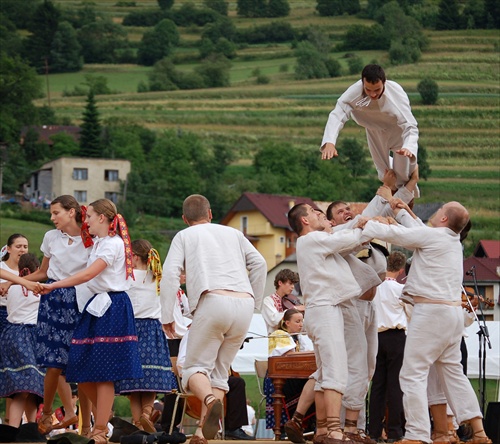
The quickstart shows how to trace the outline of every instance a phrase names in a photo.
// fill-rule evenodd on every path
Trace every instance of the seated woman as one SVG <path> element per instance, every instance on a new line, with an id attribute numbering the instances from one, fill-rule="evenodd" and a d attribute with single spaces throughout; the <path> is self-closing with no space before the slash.
<path id="1" fill-rule="evenodd" d="M 285 311 L 279 329 L 273 332 L 269 337 L 269 341 L 268 352 L 269 356 L 280 356 L 313 351 L 313 345 L 308 336 L 302 333 L 303 319 L 303 313 L 295 308 L 292 308 Z M 281 426 L 293 417 L 299 398 L 304 387 L 308 383 L 314 385 L 312 379 L 294 379 L 290 378 L 286 380 L 283 389 L 283 393 L 285 396 L 285 403 L 281 420 Z M 266 377 L 264 384 L 264 391 L 266 395 L 266 427 L 271 429 L 274 428 L 274 414 L 272 404 L 273 400 L 271 395 L 275 392 L 271 379 Z M 302 417 L 304 427 L 307 431 L 314 430 L 314 414 L 315 410 L 313 404 Z"/>

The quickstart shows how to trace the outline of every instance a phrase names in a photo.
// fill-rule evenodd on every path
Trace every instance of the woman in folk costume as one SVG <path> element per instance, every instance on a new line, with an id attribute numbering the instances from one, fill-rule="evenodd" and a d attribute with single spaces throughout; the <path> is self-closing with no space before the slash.
<path id="1" fill-rule="evenodd" d="M 38 365 L 46 370 L 44 385 L 44 405 L 38 428 L 41 434 L 48 434 L 54 428 L 65 428 L 78 422 L 78 418 L 73 412 L 71 389 L 65 378 L 69 347 L 76 326 L 80 318 L 77 295 L 83 292 L 83 288 L 77 288 L 71 285 L 56 288 L 49 293 L 41 296 L 37 325 L 38 334 L 37 361 Z M 43 254 L 42 264 L 39 270 L 27 277 L 31 282 L 44 281 L 50 283 L 62 280 L 84 269 L 87 263 L 92 244 L 92 240 L 83 222 L 83 213 L 86 207 L 81 207 L 73 196 L 61 195 L 52 201 L 50 205 L 51 220 L 56 227 L 45 234 L 40 248 Z M 59 423 L 53 426 L 53 405 L 57 390 L 66 412 L 65 418 Z M 90 418 L 90 407 L 84 396 L 81 396 L 82 412 L 87 412 Z"/>
<path id="2" fill-rule="evenodd" d="M 7 323 L 0 336 L 0 342 L 2 346 L 0 350 L 0 372 L 2 376 L 0 380 L 0 397 L 10 398 L 7 415 L 11 426 L 18 428 L 21 424 L 24 412 L 28 421 L 35 423 L 38 406 L 43 398 L 43 391 L 44 371 L 37 366 L 36 361 L 37 335 L 36 326 L 39 302 L 39 298 L 26 288 L 19 285 L 16 285 L 9 289 L 7 301 Z M 36 270 L 40 265 L 38 260 L 34 254 L 24 253 L 18 260 L 20 276 L 25 276 Z"/>
<path id="3" fill-rule="evenodd" d="M 304 314 L 295 308 L 292 308 L 285 311 L 279 329 L 275 330 L 269 337 L 268 350 L 269 357 L 289 355 L 300 352 L 313 352 L 313 345 L 309 338 L 302 331 Z M 283 387 L 283 393 L 285 397 L 283 414 L 281 419 L 282 425 L 294 415 L 300 395 L 308 379 L 302 379 L 288 378 Z M 266 395 L 266 428 L 274 428 L 274 414 L 272 404 L 273 400 L 271 395 L 275 392 L 271 379 L 266 377 L 264 384 L 264 391 Z M 306 423 L 304 428 L 309 429 L 311 424 L 307 424 L 308 420 L 314 415 L 314 407 L 310 407 L 308 411 L 303 414 L 301 419 Z"/>
<path id="4" fill-rule="evenodd" d="M 0 251 L 0 270 L 3 270 L 16 276 L 19 274 L 18 263 L 21 256 L 28 252 L 28 241 L 26 237 L 18 233 L 14 233 L 7 239 L 7 244 L 2 247 Z M 7 323 L 7 297 L 0 297 L 0 334 Z M 8 275 L 0 276 L 0 282 L 3 282 L 0 289 L 0 295 L 6 296 L 10 286 L 10 283 L 4 283 L 8 280 Z"/>
<path id="5" fill-rule="evenodd" d="M 1 248 L 0 253 L 1 262 L 0 263 L 0 273 L 4 273 L 4 277 L 0 276 L 0 295 L 4 297 L 0 297 L 0 335 L 8 323 L 7 318 L 8 314 L 7 309 L 7 296 L 12 280 L 11 282 L 7 274 L 11 273 L 19 279 L 19 274 L 18 263 L 21 256 L 28 252 L 28 241 L 26 237 L 18 233 L 13 233 L 8 239 L 6 244 Z M 9 423 L 10 398 L 7 398 L 6 403 L 6 411 L 5 422 Z"/>
<path id="6" fill-rule="evenodd" d="M 96 444 L 106 443 L 107 425 L 114 399 L 114 381 L 139 378 L 143 377 L 138 348 L 138 342 L 131 301 L 126 292 L 130 286 L 129 276 L 133 278 L 130 241 L 126 224 L 122 216 L 118 214 L 114 203 L 107 199 L 100 199 L 88 205 L 86 220 L 90 234 L 95 235 L 94 244 L 88 261 L 87 268 L 65 279 L 49 284 L 39 284 L 39 291 L 44 294 L 56 289 L 85 283 L 94 296 L 86 304 L 80 320 L 74 332 L 70 347 L 66 375 L 68 381 L 79 383 L 79 388 L 90 400 L 95 407 L 95 426 L 90 435 Z"/>
<path id="7" fill-rule="evenodd" d="M 151 433 L 156 432 L 153 415 L 153 404 L 158 392 L 166 393 L 176 386 L 175 376 L 172 372 L 167 341 L 160 320 L 161 309 L 159 294 L 162 268 L 159 254 L 147 240 L 140 239 L 132 241 L 132 261 L 135 281 L 132 282 L 128 292 L 133 308 L 139 343 L 139 351 L 144 377 L 140 379 L 118 381 L 115 386 L 117 393 L 129 396 L 133 421 L 137 427 Z"/>

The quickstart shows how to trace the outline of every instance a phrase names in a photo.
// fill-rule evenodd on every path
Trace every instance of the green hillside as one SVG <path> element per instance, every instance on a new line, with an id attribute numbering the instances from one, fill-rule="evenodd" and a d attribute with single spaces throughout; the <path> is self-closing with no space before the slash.
<path id="1" fill-rule="evenodd" d="M 172 129 L 195 132 L 210 146 L 215 142 L 230 146 L 237 158 L 231 168 L 242 173 L 251 164 L 254 153 L 268 141 L 285 141 L 316 156 L 326 120 L 338 97 L 358 76 L 347 75 L 335 78 L 301 81 L 294 80 L 294 53 L 290 44 L 268 44 L 264 45 L 247 45 L 237 50 L 238 56 L 232 62 L 230 88 L 137 93 L 137 84 L 147 81 L 147 74 L 152 68 L 134 65 L 86 65 L 82 72 L 49 75 L 51 105 L 59 117 L 67 117 L 79 125 L 86 97 L 63 97 L 61 93 L 80 84 L 88 73 L 105 76 L 111 89 L 122 93 L 97 96 L 97 105 L 103 121 L 113 118 L 129 123 L 135 123 L 157 131 Z M 417 64 L 389 66 L 387 53 L 382 51 L 358 51 L 364 63 L 376 61 L 385 67 L 389 78 L 399 82 L 409 94 L 414 114 L 419 123 L 421 144 L 426 148 L 432 173 L 428 180 L 421 183 L 422 196 L 419 202 L 424 203 L 454 199 L 462 202 L 470 209 L 474 227 L 470 236 L 468 248 L 480 238 L 500 238 L 500 145 L 499 140 L 500 106 L 500 36 L 497 30 L 425 31 L 430 43 Z M 350 24 L 357 23 L 374 23 L 354 16 L 320 17 L 315 11 L 316 1 L 305 1 L 290 1 L 291 13 L 289 17 L 278 19 L 245 19 L 236 16 L 236 1 L 230 1 L 229 16 L 238 28 L 245 28 L 278 20 L 286 20 L 300 30 L 312 25 L 336 43 Z M 157 1 L 135 1 L 136 8 L 118 7 L 115 0 L 95 2 L 94 7 L 119 23 L 128 12 L 137 9 L 157 9 Z M 423 105 L 416 85 L 427 76 L 437 81 L 440 91 L 438 103 L 432 106 Z M 180 61 L 183 54 L 196 51 L 195 44 L 202 30 L 194 25 L 180 29 L 181 43 L 175 54 Z M 366 146 L 364 130 L 350 121 L 341 133 L 339 144 L 349 136 L 358 139 Z M 126 28 L 132 41 L 139 41 L 146 28 Z M 347 72 L 347 58 L 344 52 L 331 53 Z M 255 69 L 269 78 L 270 83 L 263 85 L 256 84 Z M 179 70 L 190 71 L 197 67 L 197 61 L 175 65 Z M 79 7 L 80 1 L 58 0 L 57 5 Z M 188 1 L 176 0 L 173 8 L 178 8 Z M 342 198 L 332 190 L 332 199 Z M 39 106 L 48 102 L 46 98 L 38 101 Z M 193 2 L 198 8 L 202 2 Z"/>

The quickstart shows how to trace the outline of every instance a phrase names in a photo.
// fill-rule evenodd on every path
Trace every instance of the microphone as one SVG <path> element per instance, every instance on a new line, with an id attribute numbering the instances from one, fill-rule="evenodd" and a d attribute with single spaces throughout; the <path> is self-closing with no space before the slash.
<path id="1" fill-rule="evenodd" d="M 474 275 L 475 271 L 475 267 L 476 268 L 474 264 L 467 272 L 466 270 L 466 275 L 471 276 L 469 275 Z"/>

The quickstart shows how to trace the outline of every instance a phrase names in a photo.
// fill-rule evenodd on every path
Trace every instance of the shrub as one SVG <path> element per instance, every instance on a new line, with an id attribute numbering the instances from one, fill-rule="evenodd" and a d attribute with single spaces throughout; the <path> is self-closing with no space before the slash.
<path id="1" fill-rule="evenodd" d="M 337 49 L 341 51 L 356 50 L 371 50 L 375 49 L 386 50 L 390 48 L 390 40 L 383 26 L 377 23 L 371 26 L 355 25 L 350 26 L 342 39 L 342 43 L 339 44 Z"/>
<path id="2" fill-rule="evenodd" d="M 122 24 L 124 26 L 152 27 L 159 23 L 163 19 L 168 16 L 162 11 L 154 10 L 152 11 L 146 10 L 144 11 L 135 11 L 131 12 L 124 17 Z"/>
<path id="3" fill-rule="evenodd" d="M 258 75 L 256 79 L 256 83 L 259 84 L 266 84 L 270 83 L 270 78 L 268 76 L 264 75 Z"/>
<path id="4" fill-rule="evenodd" d="M 437 82 L 429 78 L 425 78 L 417 84 L 417 89 L 421 96 L 423 104 L 430 105 L 436 104 L 438 98 L 439 90 Z"/>
<path id="5" fill-rule="evenodd" d="M 362 58 L 358 55 L 352 55 L 354 56 L 348 58 L 348 62 L 349 74 L 353 75 L 354 74 L 359 74 L 362 70 L 364 66 L 364 64 Z"/>
<path id="6" fill-rule="evenodd" d="M 389 50 L 389 58 L 392 64 L 395 65 L 408 64 L 413 63 L 419 60 L 421 55 L 421 52 L 418 46 L 409 42 L 405 44 L 399 41 L 393 41 Z"/>

